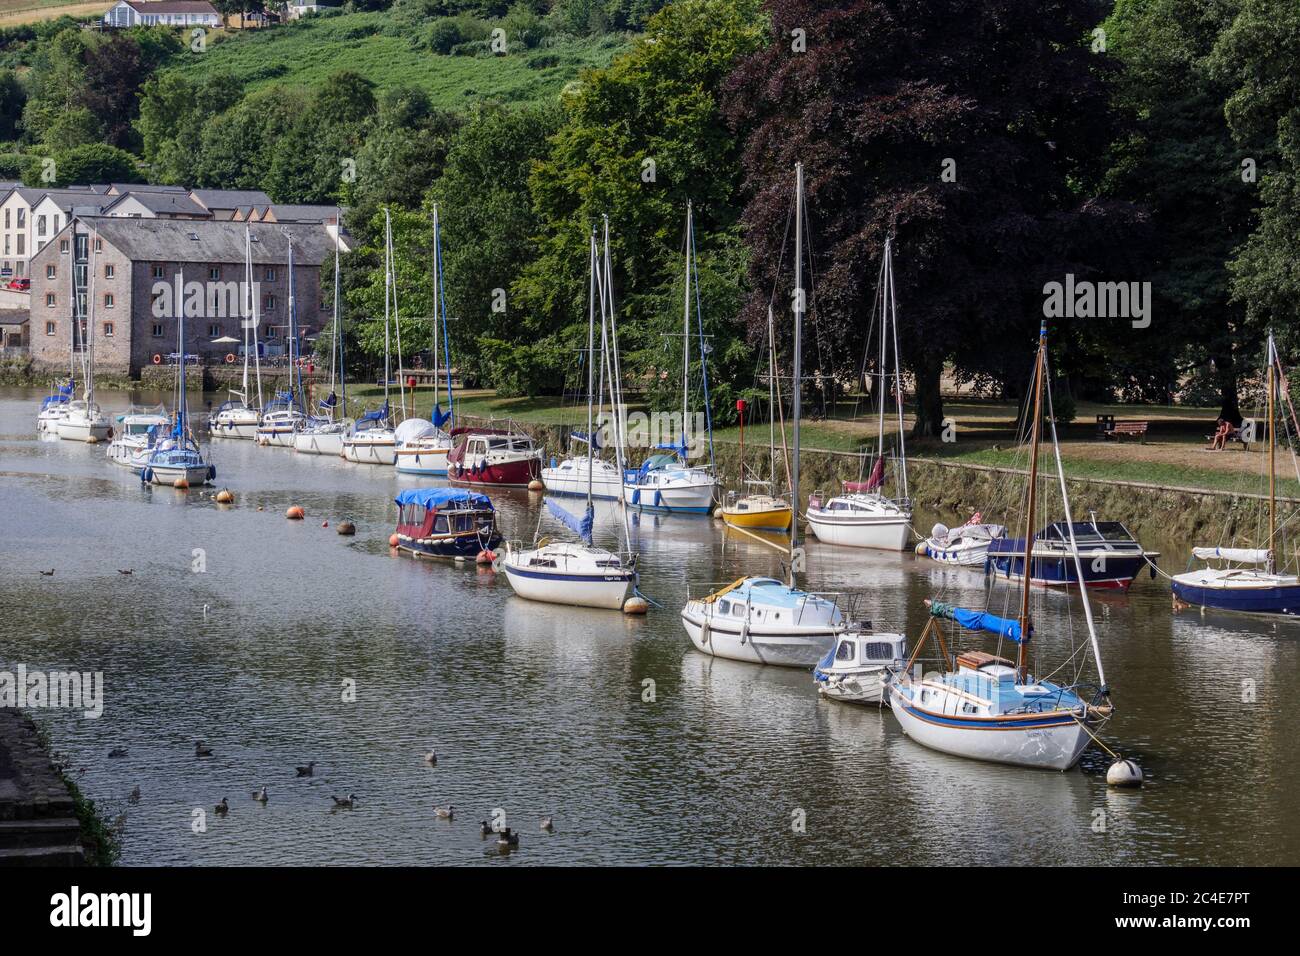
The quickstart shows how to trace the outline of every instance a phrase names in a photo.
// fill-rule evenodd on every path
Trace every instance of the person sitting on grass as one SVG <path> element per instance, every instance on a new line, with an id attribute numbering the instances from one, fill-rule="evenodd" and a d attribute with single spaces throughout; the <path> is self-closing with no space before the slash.
<path id="1" fill-rule="evenodd" d="M 1224 418 L 1219 418 L 1217 422 L 1216 429 L 1210 450 L 1225 450 L 1228 437 L 1232 431 L 1232 427 Z"/>

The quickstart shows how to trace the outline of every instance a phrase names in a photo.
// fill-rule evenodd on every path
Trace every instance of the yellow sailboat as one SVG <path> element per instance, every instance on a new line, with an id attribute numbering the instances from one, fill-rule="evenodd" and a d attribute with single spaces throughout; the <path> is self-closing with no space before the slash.
<path id="1" fill-rule="evenodd" d="M 746 480 L 746 491 L 743 495 L 734 491 L 728 493 L 721 510 L 724 523 L 730 527 L 751 531 L 759 530 L 785 532 L 789 529 L 794 516 L 790 500 L 772 493 L 774 481 Z M 770 398 L 769 424 L 770 428 L 769 457 L 772 467 L 772 477 L 775 478 L 775 419 L 780 403 L 776 374 L 772 311 L 769 307 L 769 367 L 768 371 Z M 742 477 L 745 471 L 744 438 L 744 419 L 746 404 L 745 399 L 738 399 L 736 404 L 740 423 L 740 456 Z M 782 436 L 784 445 L 784 423 L 782 419 Z"/>

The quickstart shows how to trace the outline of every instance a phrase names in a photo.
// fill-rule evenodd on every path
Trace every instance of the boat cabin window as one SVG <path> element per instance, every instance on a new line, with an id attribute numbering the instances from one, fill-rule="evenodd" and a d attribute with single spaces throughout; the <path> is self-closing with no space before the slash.
<path id="1" fill-rule="evenodd" d="M 731 605 L 731 601 L 723 600 L 718 603 L 718 609 L 719 613 L 725 615 L 730 613 Z"/>
<path id="2" fill-rule="evenodd" d="M 468 513 L 460 513 L 453 516 L 455 520 L 455 526 L 456 530 L 461 532 L 474 530 L 474 518 L 472 514 Z"/>
<path id="3" fill-rule="evenodd" d="M 446 533 L 448 530 L 448 520 L 446 515 L 438 515 L 435 519 L 433 529 L 434 532 L 439 533 Z"/>
<path id="4" fill-rule="evenodd" d="M 529 565 L 533 567 L 542 567 L 553 568 L 557 567 L 555 560 L 547 559 L 534 558 L 530 560 Z"/>
<path id="5" fill-rule="evenodd" d="M 863 661 L 884 661 L 893 660 L 894 656 L 893 642 L 870 641 L 863 644 Z"/>
<path id="6" fill-rule="evenodd" d="M 745 605 L 737 603 L 732 606 L 732 616 L 737 617 L 743 617 L 745 614 Z"/>
<path id="7" fill-rule="evenodd" d="M 854 646 L 852 641 L 841 641 L 837 650 L 835 659 L 838 661 L 852 661 L 854 658 Z"/>

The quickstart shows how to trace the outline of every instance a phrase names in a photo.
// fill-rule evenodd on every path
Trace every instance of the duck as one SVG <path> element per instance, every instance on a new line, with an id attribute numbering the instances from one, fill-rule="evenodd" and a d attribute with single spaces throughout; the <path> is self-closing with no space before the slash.
<path id="1" fill-rule="evenodd" d="M 308 777 L 313 776 L 315 762 L 310 762 L 305 766 L 300 766 L 296 767 L 296 775 L 300 777 Z"/>
<path id="2" fill-rule="evenodd" d="M 336 809 L 350 809 L 354 808 L 356 799 L 355 795 L 350 794 L 345 798 L 340 798 L 336 796 L 332 796 L 334 803 Z"/>
<path id="3" fill-rule="evenodd" d="M 541 830 L 549 832 L 554 830 L 553 820 L 551 816 L 545 816 L 540 822 L 540 826 Z"/>
<path id="4" fill-rule="evenodd" d="M 252 794 L 252 798 L 256 801 L 265 804 L 268 802 L 268 797 L 267 788 L 265 785 L 258 791 L 254 791 Z"/>
<path id="5" fill-rule="evenodd" d="M 48 571 L 40 570 L 39 573 L 43 576 L 53 576 L 55 573 L 55 569 L 51 569 Z"/>
<path id="6" fill-rule="evenodd" d="M 491 834 L 494 831 L 487 821 L 481 821 L 480 828 L 481 835 L 485 837 Z"/>
<path id="7" fill-rule="evenodd" d="M 224 816 L 227 815 L 229 808 L 227 798 L 223 797 L 220 803 L 215 806 L 215 813 L 220 816 Z"/>
<path id="8" fill-rule="evenodd" d="M 438 818 L 443 819 L 452 820 L 454 817 L 454 805 L 449 805 L 446 807 L 434 807 L 435 813 Z"/>
<path id="9" fill-rule="evenodd" d="M 499 847 L 514 847 L 519 845 L 519 835 L 507 827 L 499 833 L 497 842 Z"/>
<path id="10" fill-rule="evenodd" d="M 431 751 L 425 755 L 424 760 L 429 766 L 437 766 L 437 756 L 436 751 Z"/>
<path id="11" fill-rule="evenodd" d="M 139 785 L 136 785 L 131 792 L 128 798 L 128 801 L 133 804 L 138 804 L 141 798 L 141 791 Z"/>
<path id="12" fill-rule="evenodd" d="M 133 573 L 133 569 L 117 569 L 119 574 L 124 575 L 129 575 Z"/>
<path id="13" fill-rule="evenodd" d="M 120 748 L 115 748 L 109 751 L 108 757 L 114 759 L 127 757 L 129 751 L 125 748 L 118 747 Z"/>
<path id="14" fill-rule="evenodd" d="M 213 755 L 213 751 L 201 740 L 197 740 L 195 743 L 195 753 L 196 757 L 209 757 Z"/>

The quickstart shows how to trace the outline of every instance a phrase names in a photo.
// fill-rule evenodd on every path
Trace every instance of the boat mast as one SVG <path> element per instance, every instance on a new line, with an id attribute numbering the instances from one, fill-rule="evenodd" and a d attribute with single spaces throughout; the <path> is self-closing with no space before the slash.
<path id="1" fill-rule="evenodd" d="M 1268 339 L 1268 394 L 1267 401 L 1269 456 L 1269 509 L 1268 564 L 1267 569 L 1269 574 L 1275 574 L 1276 564 L 1274 552 L 1274 542 L 1276 530 L 1275 467 L 1275 443 L 1274 406 L 1275 374 L 1275 346 L 1271 330 Z"/>
<path id="2" fill-rule="evenodd" d="M 341 219 L 341 209 L 336 206 L 336 225 L 334 267 L 334 331 L 338 362 L 339 404 L 339 419 L 346 419 L 346 398 L 344 341 L 341 324 L 340 294 L 341 290 L 340 267 Z"/>
<path id="3" fill-rule="evenodd" d="M 406 419 L 406 410 L 405 401 L 406 395 L 404 379 L 402 375 L 402 354 L 400 332 L 400 322 L 397 295 L 395 268 L 395 256 L 392 240 L 391 219 L 389 211 L 386 207 L 385 211 L 386 221 L 386 258 L 391 277 L 391 289 L 393 308 L 393 322 L 397 351 L 397 364 L 400 408 L 401 412 L 399 420 Z"/>
<path id="4" fill-rule="evenodd" d="M 296 381 L 297 400 L 302 403 L 304 414 L 307 410 L 305 395 L 303 391 L 301 372 L 301 354 L 296 317 L 294 262 L 294 238 L 291 232 L 286 231 L 288 242 L 288 299 L 289 327 L 291 339 L 291 383 Z"/>
<path id="5" fill-rule="evenodd" d="M 436 408 L 438 396 L 439 347 L 440 299 L 440 270 L 439 219 L 438 206 L 435 202 L 432 209 L 433 231 L 433 332 L 432 343 L 434 403 Z"/>
<path id="6" fill-rule="evenodd" d="M 390 358 L 390 313 L 389 309 L 390 299 L 390 290 L 392 283 L 392 274 L 390 266 L 391 234 L 389 209 L 385 206 L 385 227 L 384 284 L 384 330 L 385 352 L 384 377 L 384 403 L 386 412 L 389 401 L 391 371 Z"/>
<path id="7" fill-rule="evenodd" d="M 884 425 L 886 394 L 886 362 L 887 316 L 888 300 L 886 295 L 891 251 L 892 237 L 887 237 L 885 242 L 884 257 L 882 262 L 880 304 L 880 321 L 881 335 L 878 370 L 879 391 L 878 406 L 878 435 L 877 458 L 884 459 Z"/>
<path id="8" fill-rule="evenodd" d="M 593 485 L 592 470 L 594 465 L 593 404 L 595 343 L 594 339 L 597 272 L 597 247 L 596 228 L 593 224 L 591 231 L 589 260 L 590 264 L 588 346 L 586 359 L 587 373 L 587 460 L 588 469 L 587 490 L 587 508 L 589 513 L 593 507 Z"/>
<path id="9" fill-rule="evenodd" d="M 244 284 L 244 294 L 242 298 L 242 320 L 244 356 L 243 355 L 242 392 L 240 397 L 246 408 L 248 403 L 249 345 L 252 289 L 251 280 L 251 271 L 250 232 L 246 223 L 245 233 L 246 280 Z"/>
<path id="10" fill-rule="evenodd" d="M 1032 557 L 1034 538 L 1033 532 L 1036 501 L 1036 487 L 1041 435 L 1043 379 L 1046 345 L 1046 321 L 1040 325 L 1040 338 L 1035 368 L 1032 437 L 1028 500 L 1026 516 L 1026 532 L 1024 556 L 1022 596 L 1019 620 L 1022 636 L 1017 652 L 1017 678 L 1021 683 L 1025 680 L 1027 665 L 1027 647 L 1030 636 L 1030 600 Z M 1081 588 L 1085 584 L 1080 580 Z"/>
<path id="11" fill-rule="evenodd" d="M 888 281 L 890 316 L 892 321 L 892 336 L 895 360 L 895 371 L 894 375 L 896 404 L 899 432 L 899 449 L 900 455 L 899 470 L 901 497 L 907 500 L 908 494 L 905 442 L 903 388 L 902 384 L 901 359 L 899 352 L 894 275 L 892 267 L 892 238 L 887 240 L 886 253 L 888 264 Z"/>
<path id="12" fill-rule="evenodd" d="M 89 421 L 94 401 L 94 292 L 96 273 L 97 256 L 95 250 L 95 241 L 97 237 L 97 229 L 92 229 L 88 254 L 88 265 L 90 273 L 88 284 L 87 298 L 86 373 L 85 383 L 87 406 L 86 412 Z"/>
<path id="13" fill-rule="evenodd" d="M 790 531 L 790 586 L 794 584 L 795 562 L 798 546 L 799 523 L 800 433 L 802 361 L 802 325 L 805 307 L 802 270 L 803 190 L 803 166 L 801 162 L 795 164 L 796 180 L 794 326 L 793 334 L 792 383 L 793 453 L 791 488 L 792 517 Z"/>
<path id="14" fill-rule="evenodd" d="M 686 455 L 684 450 L 689 407 L 689 362 L 690 316 L 691 243 L 690 239 L 693 222 L 693 208 L 692 201 L 688 199 L 687 215 L 686 244 L 684 288 L 683 367 L 682 433 L 683 455 Z"/>
<path id="15" fill-rule="evenodd" d="M 255 373 L 257 385 L 258 401 L 257 408 L 260 413 L 264 407 L 264 402 L 260 372 L 260 355 L 258 349 L 257 329 L 260 324 L 258 289 L 253 277 L 253 266 L 251 250 L 251 231 L 246 224 L 246 272 L 249 298 L 251 303 L 252 328 L 251 337 Z M 244 402 L 247 403 L 247 395 Z"/>

